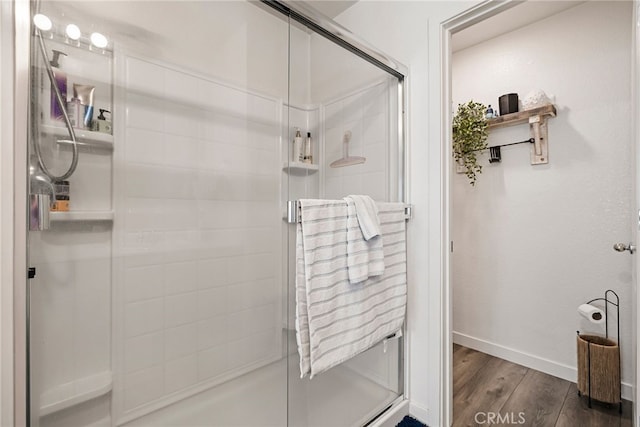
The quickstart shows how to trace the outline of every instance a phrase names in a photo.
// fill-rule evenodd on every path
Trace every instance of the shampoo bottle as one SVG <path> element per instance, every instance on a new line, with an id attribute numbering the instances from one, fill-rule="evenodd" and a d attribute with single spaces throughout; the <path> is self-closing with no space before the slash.
<path id="1" fill-rule="evenodd" d="M 71 124 L 73 128 L 83 129 L 83 123 L 84 107 L 78 98 L 74 97 L 67 104 L 67 108 L 68 116 Z"/>
<path id="2" fill-rule="evenodd" d="M 308 131 L 307 136 L 304 148 L 304 163 L 312 164 L 312 142 L 311 133 L 309 132 Z"/>
<path id="3" fill-rule="evenodd" d="M 62 98 L 63 105 L 65 105 L 67 101 L 67 75 L 60 68 L 59 59 L 60 55 L 68 56 L 65 53 L 57 50 L 53 50 L 53 57 L 50 63 L 55 79 L 55 83 L 59 90 Z M 64 107 L 60 105 L 56 97 L 55 91 L 54 87 L 51 87 L 50 94 L 50 114 L 52 120 L 63 120 L 64 116 L 63 111 Z"/>
<path id="4" fill-rule="evenodd" d="M 296 128 L 296 131 L 293 143 L 292 162 L 302 162 L 304 158 L 303 149 L 303 140 L 301 134 L 300 128 Z"/>

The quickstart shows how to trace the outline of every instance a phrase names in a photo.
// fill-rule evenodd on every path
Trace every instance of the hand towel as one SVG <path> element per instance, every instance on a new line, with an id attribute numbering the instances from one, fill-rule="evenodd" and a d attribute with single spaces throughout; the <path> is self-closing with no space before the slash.
<path id="1" fill-rule="evenodd" d="M 350 199 L 354 203 L 357 216 L 358 224 L 366 241 L 380 235 L 380 226 L 378 216 L 378 209 L 374 200 L 370 196 L 362 195 L 350 195 L 344 198 L 348 203 Z"/>
<path id="2" fill-rule="evenodd" d="M 360 219 L 366 215 L 357 215 L 358 210 L 357 205 L 352 196 L 344 198 L 347 205 L 347 261 L 349 281 L 353 284 L 362 283 L 370 277 L 382 275 L 385 269 L 383 247 L 383 238 L 379 235 L 365 240 Z M 375 209 L 366 209 L 373 214 L 378 229 L 379 229 L 378 210 L 374 203 Z M 374 221 L 368 219 L 369 224 Z"/>

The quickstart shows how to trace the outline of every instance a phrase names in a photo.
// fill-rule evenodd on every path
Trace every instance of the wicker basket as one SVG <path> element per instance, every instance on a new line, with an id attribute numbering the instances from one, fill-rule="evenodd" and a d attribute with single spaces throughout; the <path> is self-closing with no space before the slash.
<path id="1" fill-rule="evenodd" d="M 577 336 L 578 368 L 578 377 L 577 386 L 579 393 L 600 401 L 608 403 L 621 403 L 620 354 L 619 344 L 609 339 L 599 336 L 582 334 Z"/>

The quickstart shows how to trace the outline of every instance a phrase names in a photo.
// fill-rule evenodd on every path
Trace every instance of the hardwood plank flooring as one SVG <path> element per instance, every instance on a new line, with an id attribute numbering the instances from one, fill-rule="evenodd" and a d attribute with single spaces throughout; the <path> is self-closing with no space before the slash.
<path id="1" fill-rule="evenodd" d="M 619 406 L 594 402 L 589 410 L 587 397 L 578 397 L 576 384 L 458 345 L 454 345 L 453 358 L 453 380 L 454 398 L 453 427 L 494 425 L 499 426 L 517 425 L 537 427 L 631 427 L 631 402 L 623 401 L 623 414 L 618 413 Z"/>
<path id="2" fill-rule="evenodd" d="M 525 377 L 506 403 L 499 412 L 516 414 L 523 413 L 528 425 L 539 427 L 554 427 L 563 406 L 563 403 L 570 385 L 570 382 L 533 370 L 529 369 Z"/>
<path id="3" fill-rule="evenodd" d="M 462 386 L 468 382 L 478 371 L 486 365 L 491 358 L 491 356 L 465 347 L 457 346 L 458 350 L 454 349 L 453 370 L 454 374 L 453 383 L 453 390 L 455 396 Z"/>
<path id="4" fill-rule="evenodd" d="M 571 383 L 570 387 L 561 413 L 555 427 L 574 427 L 577 425 L 574 420 L 581 420 L 579 426 L 584 427 L 632 427 L 631 419 L 632 407 L 632 403 L 623 399 L 623 411 L 621 416 L 619 413 L 619 405 L 610 405 L 594 402 L 592 404 L 592 408 L 588 408 L 588 398 L 577 396 L 577 389 L 576 384 Z"/>

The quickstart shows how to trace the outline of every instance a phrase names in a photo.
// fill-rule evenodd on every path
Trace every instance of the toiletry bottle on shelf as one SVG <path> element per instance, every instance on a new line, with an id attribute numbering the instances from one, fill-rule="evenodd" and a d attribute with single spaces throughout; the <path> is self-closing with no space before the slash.
<path id="1" fill-rule="evenodd" d="M 91 129 L 92 127 L 94 103 L 94 97 L 95 87 L 91 85 L 86 85 L 74 83 L 73 85 L 74 97 L 78 99 L 83 107 L 81 120 L 77 123 L 76 127 L 80 129 Z"/>
<path id="2" fill-rule="evenodd" d="M 312 142 L 311 133 L 309 132 L 308 131 L 306 140 L 304 146 L 304 160 L 303 158 L 304 163 L 312 164 L 313 163 L 312 158 Z"/>
<path id="3" fill-rule="evenodd" d="M 65 72 L 60 69 L 59 59 L 60 55 L 67 56 L 67 54 L 57 50 L 53 50 L 53 56 L 50 62 L 56 83 L 62 98 L 63 105 L 65 105 L 67 101 L 67 76 Z M 52 120 L 63 120 L 63 108 L 57 101 L 54 87 L 50 87 L 50 114 Z"/>
<path id="4" fill-rule="evenodd" d="M 303 162 L 303 142 L 301 134 L 300 128 L 296 128 L 296 131 L 293 143 L 292 162 Z"/>
<path id="5" fill-rule="evenodd" d="M 112 122 L 105 118 L 104 113 L 112 114 L 109 110 L 103 109 L 99 109 L 100 114 L 94 122 L 93 130 L 99 132 L 103 133 L 112 134 Z"/>
<path id="6" fill-rule="evenodd" d="M 55 200 L 50 210 L 60 212 L 65 212 L 69 211 L 70 197 L 69 198 L 70 190 L 70 185 L 69 181 L 65 180 L 66 181 L 58 181 L 54 182 L 55 192 Z"/>
<path id="7" fill-rule="evenodd" d="M 74 96 L 67 104 L 67 111 L 68 115 L 71 125 L 75 128 L 82 128 L 83 119 L 84 111 L 84 107 L 81 103 L 79 99 Z"/>

